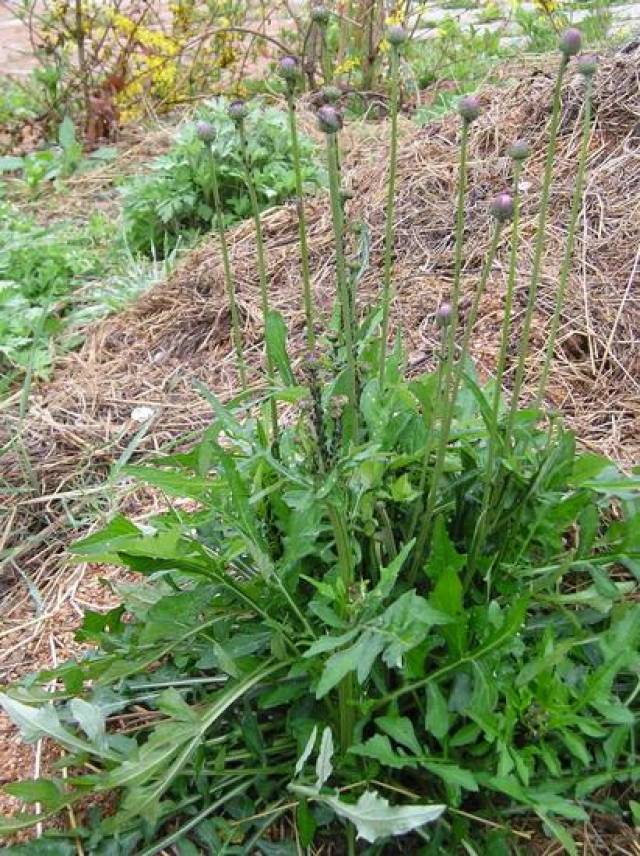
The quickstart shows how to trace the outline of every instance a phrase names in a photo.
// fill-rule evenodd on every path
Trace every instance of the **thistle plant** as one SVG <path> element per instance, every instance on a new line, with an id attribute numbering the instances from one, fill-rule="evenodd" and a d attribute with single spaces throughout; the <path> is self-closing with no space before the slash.
<path id="1" fill-rule="evenodd" d="M 518 353 L 518 359 L 512 393 L 507 429 L 507 435 L 511 438 L 524 376 L 529 346 L 529 339 L 541 272 L 546 233 L 546 227 L 555 159 L 556 145 L 561 113 L 561 97 L 563 80 L 570 58 L 579 52 L 581 45 L 581 35 L 579 30 L 571 28 L 563 32 L 559 45 L 561 57 L 554 88 L 546 159 L 541 193 L 536 235 L 526 308 Z"/>
<path id="2" fill-rule="evenodd" d="M 273 359 L 267 342 L 266 331 L 270 309 L 268 291 L 268 281 L 263 234 L 252 166 L 248 155 L 245 122 L 247 111 L 246 104 L 240 100 L 236 100 L 230 103 L 228 110 L 229 116 L 235 123 L 239 140 L 247 190 L 249 195 L 256 239 L 256 259 L 258 271 L 263 322 L 265 333 L 267 378 L 270 389 L 269 403 L 271 418 L 273 444 L 277 447 L 279 435 L 277 405 L 272 393 L 275 381 L 275 373 Z"/>
<path id="3" fill-rule="evenodd" d="M 442 418 L 434 466 L 427 499 L 425 511 L 417 539 L 410 580 L 415 580 L 431 530 L 439 483 L 442 476 L 456 396 L 454 389 L 455 340 L 459 317 L 464 234 L 464 219 L 468 169 L 467 164 L 469 129 L 480 113 L 480 103 L 476 96 L 463 96 L 458 103 L 458 112 L 461 119 L 461 136 L 459 162 L 457 199 L 455 219 L 454 265 L 450 320 L 448 328 L 446 355 L 443 378 L 444 394 L 442 408 Z"/>
<path id="4" fill-rule="evenodd" d="M 411 541 L 415 533 L 420 513 L 424 510 L 421 499 L 424 496 L 434 444 L 436 418 L 442 406 L 443 388 L 443 373 L 447 352 L 448 329 L 451 323 L 452 305 L 446 300 L 438 308 L 436 314 L 436 322 L 440 332 L 440 348 L 437 362 L 435 392 L 433 402 L 429 411 L 426 426 L 426 441 L 422 456 L 422 462 L 417 491 L 419 500 L 415 502 L 406 540 Z"/>
<path id="5" fill-rule="evenodd" d="M 337 136 L 343 125 L 341 112 L 331 104 L 325 104 L 318 110 L 317 117 L 319 128 L 325 134 L 331 207 L 334 235 L 336 262 L 336 276 L 341 315 L 341 322 L 348 372 L 348 387 L 349 405 L 343 419 L 345 439 L 347 443 L 357 436 L 358 417 L 357 371 L 354 344 L 354 320 L 352 314 L 353 297 L 350 293 L 345 253 L 345 235 L 343 201 L 340 183 L 340 172 L 338 162 L 338 153 Z"/>
<path id="6" fill-rule="evenodd" d="M 92 795 L 110 794 L 109 812 L 92 814 L 90 827 L 44 830 L 37 851 L 151 856 L 156 853 L 355 852 L 356 832 L 367 854 L 489 852 L 521 850 L 508 818 L 533 814 L 570 854 L 577 851 L 570 829 L 615 806 L 616 830 L 632 819 L 639 768 L 636 730 L 639 711 L 640 615 L 638 593 L 640 478 L 623 476 L 609 460 L 579 450 L 570 432 L 543 428 L 526 411 L 518 416 L 519 434 L 495 491 L 483 493 L 494 469 L 486 466 L 497 431 L 495 389 L 466 373 L 467 354 L 501 234 L 518 209 L 518 174 L 527 147 L 513 147 L 515 189 L 494 199 L 492 233 L 462 337 L 460 357 L 454 350 L 458 325 L 467 149 L 461 154 L 452 299 L 439 307 L 440 359 L 436 372 L 406 379 L 396 353 L 387 354 L 384 407 L 378 406 L 378 331 L 365 324 L 358 332 L 358 402 L 356 398 L 353 318 L 346 277 L 342 199 L 335 144 L 343 120 L 334 105 L 326 104 L 317 117 L 327 137 L 339 302 L 348 365 L 307 352 L 296 384 L 281 328 L 272 355 L 292 405 L 275 454 L 265 447 L 264 426 L 245 395 L 224 405 L 209 391 L 215 420 L 186 451 L 123 467 L 123 473 L 183 501 L 140 526 L 121 515 L 71 548 L 84 562 L 118 564 L 146 579 L 122 589 L 123 604 L 105 613 L 89 611 L 77 638 L 96 647 L 90 656 L 56 666 L 0 693 L 0 704 L 30 742 L 51 739 L 63 750 L 58 766 L 75 774 L 11 783 L 5 790 L 37 808 L 0 821 L 0 837 L 50 821 Z M 493 511 L 487 533 L 493 582 L 488 599 L 474 569 L 480 497 Z M 334 427 L 348 387 L 347 443 Z M 478 113 L 477 101 L 461 103 L 463 132 Z M 508 289 L 513 293 L 517 229 L 514 223 Z M 231 114 L 243 123 L 242 103 Z M 356 405 L 363 416 L 356 434 Z"/>
<path id="7" fill-rule="evenodd" d="M 386 351 L 388 334 L 392 285 L 392 261 L 394 237 L 394 222 L 395 192 L 397 165 L 399 81 L 399 65 L 401 49 L 407 38 L 407 34 L 403 27 L 395 25 L 387 30 L 387 39 L 391 47 L 390 56 L 391 89 L 390 112 L 391 128 L 390 135 L 389 170 L 387 188 L 387 196 L 385 230 L 383 282 L 381 335 L 380 344 L 378 383 L 380 397 L 384 394 Z"/>
<path id="8" fill-rule="evenodd" d="M 508 153 L 513 165 L 512 223 L 509 268 L 500 337 L 500 347 L 498 356 L 491 408 L 493 431 L 489 439 L 485 471 L 482 501 L 474 533 L 472 547 L 469 552 L 471 562 L 475 563 L 483 548 L 487 522 L 487 518 L 494 489 L 494 472 L 498 450 L 498 439 L 496 435 L 502 392 L 502 387 L 511 332 L 513 300 L 516 280 L 519 242 L 520 194 L 520 178 L 523 166 L 530 154 L 529 144 L 524 140 L 517 140 L 509 148 Z M 505 448 L 511 447 L 509 437 L 505 434 Z"/>
<path id="9" fill-rule="evenodd" d="M 315 323 L 310 271 L 306 220 L 304 202 L 304 192 L 298 139 L 296 115 L 295 94 L 296 85 L 298 78 L 298 63 L 294 56 L 286 56 L 281 58 L 279 65 L 279 72 L 285 83 L 290 133 L 296 188 L 296 202 L 298 219 L 300 251 L 303 287 L 303 297 L 306 325 L 306 335 L 308 350 L 312 350 L 315 344 L 315 334 L 314 329 Z"/>
<path id="10" fill-rule="evenodd" d="M 247 377 L 239 315 L 236 297 L 235 282 L 231 268 L 218 181 L 214 147 L 216 136 L 215 128 L 210 122 L 200 121 L 196 125 L 196 131 L 199 138 L 204 144 L 208 156 L 211 185 L 211 192 L 214 214 L 215 224 L 218 235 L 223 266 L 223 272 L 231 319 L 232 335 L 242 389 L 247 389 Z"/>
<path id="11" fill-rule="evenodd" d="M 321 59 L 325 82 L 326 84 L 330 84 L 333 78 L 333 70 L 328 40 L 327 33 L 328 27 L 331 17 L 331 12 L 325 5 L 318 4 L 311 7 L 310 16 L 312 24 L 317 25 L 321 38 Z"/>
<path id="12" fill-rule="evenodd" d="M 560 272 L 554 310 L 549 333 L 544 365 L 541 373 L 535 406 L 540 406 L 544 399 L 557 336 L 559 328 L 574 251 L 577 221 L 582 209 L 585 173 L 591 132 L 592 97 L 593 89 L 593 77 L 597 68 L 597 58 L 592 55 L 585 55 L 578 59 L 577 67 L 585 82 L 585 89 L 583 111 L 582 135 L 576 175 L 570 210 L 565 249 Z"/>

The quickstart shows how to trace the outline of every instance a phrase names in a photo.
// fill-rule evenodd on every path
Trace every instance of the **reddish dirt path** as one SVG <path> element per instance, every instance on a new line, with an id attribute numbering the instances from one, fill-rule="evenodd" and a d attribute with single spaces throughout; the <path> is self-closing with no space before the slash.
<path id="1" fill-rule="evenodd" d="M 20 23 L 10 10 L 0 5 L 0 73 L 21 76 L 27 75 L 37 62 L 32 53 L 27 28 Z"/>

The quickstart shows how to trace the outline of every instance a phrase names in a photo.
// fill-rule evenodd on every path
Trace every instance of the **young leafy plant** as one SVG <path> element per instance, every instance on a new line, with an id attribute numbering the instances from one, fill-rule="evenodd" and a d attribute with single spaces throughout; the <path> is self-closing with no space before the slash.
<path id="1" fill-rule="evenodd" d="M 208 193 L 210 185 L 210 166 L 208 148 L 198 136 L 194 125 L 190 123 L 182 128 L 173 147 L 150 164 L 150 172 L 127 180 L 122 187 L 124 209 L 123 216 L 127 242 L 132 249 L 163 257 L 180 242 L 190 243 L 199 233 L 210 230 L 214 213 Z M 247 154 L 252 167 L 259 210 L 281 203 L 296 194 L 296 177 L 293 151 L 286 114 L 275 108 L 263 108 L 255 101 L 247 103 Z M 215 142 L 212 146 L 216 158 L 218 187 L 226 225 L 251 216 L 251 206 L 244 183 L 244 170 L 240 151 L 236 144 L 235 125 L 227 113 L 228 102 L 220 97 L 199 109 L 195 119 L 208 122 L 215 130 Z M 322 183 L 322 173 L 314 158 L 314 147 L 308 138 L 300 135 L 298 148 L 302 188 L 306 192 Z"/>
<path id="2" fill-rule="evenodd" d="M 197 443 L 186 450 L 126 468 L 126 475 L 166 494 L 168 510 L 140 524 L 119 516 L 72 548 L 83 561 L 118 564 L 147 578 L 137 585 L 121 586 L 122 605 L 105 614 L 88 611 L 77 639 L 96 646 L 90 657 L 43 672 L 0 696 L 1 703 L 28 741 L 51 738 L 64 750 L 62 765 L 74 775 L 9 784 L 9 792 L 41 807 L 40 814 L 19 815 L 0 824 L 4 835 L 43 821 L 92 794 L 115 793 L 116 807 L 67 833 L 87 852 L 149 855 L 174 846 L 181 853 L 290 852 L 343 839 L 347 854 L 391 852 L 491 852 L 486 827 L 499 830 L 504 853 L 519 834 L 511 819 L 534 815 L 570 854 L 578 852 L 566 823 L 585 823 L 593 811 L 613 811 L 623 820 L 638 807 L 629 797 L 640 774 L 637 758 L 640 652 L 640 477 L 622 475 L 606 458 L 578 450 L 575 438 L 555 419 L 546 424 L 534 407 L 510 414 L 495 406 L 495 384 L 481 384 L 467 358 L 473 321 L 503 227 L 515 211 L 514 199 L 504 193 L 494 202 L 495 236 L 456 356 L 466 177 L 466 138 L 479 104 L 468 100 L 461 105 L 462 143 L 453 301 L 441 307 L 442 359 L 436 372 L 407 380 L 399 346 L 385 356 L 385 396 L 379 396 L 380 310 L 369 323 L 356 326 L 344 263 L 345 222 L 337 154 L 341 115 L 332 104 L 318 112 L 327 147 L 336 247 L 337 304 L 341 335 L 319 336 L 314 352 L 294 371 L 278 324 L 265 331 L 277 369 L 266 384 L 225 404 L 207 390 L 214 420 Z M 273 842 L 273 824 L 294 809 L 293 841 Z M 272 433 L 268 403 L 300 402 Z M 116 726 L 126 712 L 137 716 L 125 733 Z"/>

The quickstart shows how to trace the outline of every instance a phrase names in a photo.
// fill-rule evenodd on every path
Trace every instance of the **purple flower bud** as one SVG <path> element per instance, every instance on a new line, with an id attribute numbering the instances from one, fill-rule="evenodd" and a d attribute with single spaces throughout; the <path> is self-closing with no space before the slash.
<path id="1" fill-rule="evenodd" d="M 248 109 L 246 103 L 243 101 L 238 99 L 233 101 L 230 103 L 227 111 L 230 118 L 236 123 L 240 123 L 248 116 Z"/>
<path id="2" fill-rule="evenodd" d="M 341 97 L 342 93 L 339 87 L 332 85 L 324 85 L 320 91 L 320 96 L 323 102 L 327 104 L 335 104 Z"/>
<path id="3" fill-rule="evenodd" d="M 448 302 L 443 302 L 438 308 L 436 312 L 436 321 L 439 327 L 447 327 L 451 322 L 452 314 L 453 310 L 452 305 Z"/>
<path id="4" fill-rule="evenodd" d="M 530 156 L 530 147 L 527 141 L 523 139 L 517 139 L 508 149 L 508 154 L 511 159 L 515 161 L 524 161 Z"/>
<path id="5" fill-rule="evenodd" d="M 278 66 L 278 70 L 281 77 L 288 82 L 291 81 L 295 81 L 298 73 L 298 64 L 297 60 L 294 56 L 286 55 L 281 58 Z"/>
<path id="6" fill-rule="evenodd" d="M 199 139 L 205 143 L 214 141 L 216 136 L 216 131 L 214 127 L 211 123 L 204 120 L 198 120 L 195 125 L 196 133 Z"/>
<path id="7" fill-rule="evenodd" d="M 392 25 L 387 28 L 386 35 L 387 40 L 393 47 L 399 47 L 407 41 L 408 35 L 404 27 L 400 25 Z"/>
<path id="8" fill-rule="evenodd" d="M 514 202 L 510 194 L 506 192 L 502 192 L 495 197 L 492 204 L 492 212 L 495 218 L 500 222 L 508 221 L 513 215 Z"/>
<path id="9" fill-rule="evenodd" d="M 582 39 L 581 31 L 576 28 L 568 28 L 562 34 L 559 45 L 559 50 L 567 57 L 577 55 L 581 49 Z"/>
<path id="10" fill-rule="evenodd" d="M 590 54 L 584 54 L 579 57 L 577 61 L 577 66 L 578 70 L 584 77 L 589 78 L 595 74 L 598 64 L 598 59 L 596 55 Z"/>
<path id="11" fill-rule="evenodd" d="M 319 25 L 324 27 L 328 24 L 330 17 L 330 12 L 328 8 L 322 5 L 316 5 L 311 8 L 310 15 L 312 21 Z"/>
<path id="12" fill-rule="evenodd" d="M 318 109 L 317 118 L 319 127 L 324 133 L 331 134 L 337 133 L 343 127 L 343 120 L 340 111 L 330 104 L 325 104 Z"/>
<path id="13" fill-rule="evenodd" d="M 480 104 L 479 99 L 475 96 L 470 95 L 460 98 L 458 102 L 458 112 L 465 122 L 469 123 L 477 119 L 480 113 Z"/>

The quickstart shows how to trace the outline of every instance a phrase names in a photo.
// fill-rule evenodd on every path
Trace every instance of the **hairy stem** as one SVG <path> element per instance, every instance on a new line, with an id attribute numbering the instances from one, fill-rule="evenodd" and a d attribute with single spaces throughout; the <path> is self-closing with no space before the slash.
<path id="1" fill-rule="evenodd" d="M 542 404 L 545 394 L 563 307 L 573 255 L 577 222 L 582 209 L 584 182 L 591 129 L 592 96 L 593 82 L 590 75 L 586 80 L 586 90 L 584 104 L 582 138 L 574 190 L 572 198 L 565 251 L 561 268 L 553 316 L 546 350 L 545 361 L 540 379 L 536 400 L 536 408 Z"/>
<path id="2" fill-rule="evenodd" d="M 304 197 L 301 164 L 297 130 L 296 111 L 293 90 L 288 86 L 287 91 L 287 100 L 291 143 L 296 189 L 300 248 L 303 288 L 303 295 L 306 324 L 306 336 L 308 349 L 312 350 L 315 344 L 314 319 L 314 312 L 311 283 L 306 221 L 304 206 Z"/>
<path id="3" fill-rule="evenodd" d="M 232 337 L 236 354 L 237 362 L 242 388 L 247 389 L 247 381 L 246 366 L 244 358 L 242 337 L 236 298 L 235 283 L 231 268 L 224 224 L 214 152 L 211 145 L 207 144 L 210 168 L 212 192 L 216 225 L 222 256 L 225 285 L 229 304 L 232 326 Z"/>
<path id="4" fill-rule="evenodd" d="M 349 375 L 349 406 L 344 418 L 345 440 L 348 442 L 356 437 L 357 432 L 358 414 L 356 365 L 353 334 L 353 321 L 344 250 L 344 220 L 342 202 L 340 191 L 340 182 L 337 152 L 336 134 L 326 134 L 326 140 L 332 216 L 334 231 L 336 262 L 336 274 L 342 319 L 343 336 L 346 350 L 346 356 Z"/>
<path id="5" fill-rule="evenodd" d="M 427 437 L 423 456 L 418 489 L 418 497 L 415 503 L 406 540 L 410 541 L 416 530 L 419 514 L 424 509 L 423 500 L 430 461 L 434 443 L 434 424 L 442 402 L 443 390 L 443 368 L 446 356 L 446 344 L 447 334 L 446 327 L 443 326 L 441 347 L 437 371 L 436 391 L 432 408 L 427 420 Z"/>
<path id="6" fill-rule="evenodd" d="M 458 325 L 464 236 L 464 220 L 467 179 L 467 166 L 469 123 L 468 119 L 463 119 L 460 151 L 458 188 L 455 227 L 454 276 L 451 300 L 451 318 L 447 333 L 447 345 L 443 381 L 444 398 L 443 413 L 434 467 L 425 511 L 413 553 L 413 559 L 409 577 L 411 583 L 415 582 L 422 558 L 431 530 L 431 520 L 435 506 L 439 482 L 443 472 L 449 432 L 456 397 L 451 389 L 455 355 L 455 338 Z M 464 352 L 459 359 L 464 360 Z"/>
<path id="7" fill-rule="evenodd" d="M 329 514 L 333 527 L 341 579 L 345 590 L 345 605 L 341 611 L 343 618 L 347 616 L 347 605 L 354 579 L 353 558 L 345 519 L 340 514 L 338 510 L 330 505 Z M 342 752 L 346 755 L 351 745 L 353 739 L 354 717 L 353 699 L 354 695 L 354 689 L 353 672 L 344 677 L 338 686 L 339 710 L 339 721 L 340 741 Z"/>
<path id="8" fill-rule="evenodd" d="M 381 399 L 384 393 L 384 387 L 387 341 L 389 329 L 389 322 L 391 294 L 392 261 L 394 237 L 394 211 L 397 164 L 398 130 L 399 70 L 399 51 L 396 45 L 391 48 L 391 103 L 390 107 L 391 125 L 388 181 L 385 230 L 382 317 L 379 363 L 379 373 L 378 392 Z"/>
<path id="9" fill-rule="evenodd" d="M 252 167 L 249 159 L 247 141 L 244 126 L 241 122 L 238 126 L 240 138 L 242 159 L 254 222 L 256 239 L 257 265 L 258 269 L 262 312 L 265 331 L 269 310 L 268 283 L 263 235 Z M 274 444 L 278 444 L 279 434 L 277 408 L 275 400 L 271 395 L 270 405 L 273 439 Z M 270 386 L 273 390 L 275 375 L 273 362 L 265 340 L 267 375 Z"/>
<path id="10" fill-rule="evenodd" d="M 522 170 L 522 161 L 514 161 L 513 188 L 513 211 L 510 259 L 500 343 L 492 405 L 492 431 L 489 437 L 481 509 L 478 518 L 470 552 L 473 561 L 482 551 L 486 534 L 487 518 L 493 493 L 493 475 L 497 454 L 498 436 L 497 427 L 508 346 L 510 339 L 513 301 L 517 271 L 517 264 L 519 244 L 520 196 L 520 178 Z M 504 443 L 506 449 L 510 448 L 510 437 L 505 434 Z"/>
<path id="11" fill-rule="evenodd" d="M 568 61 L 567 55 L 563 53 L 557 75 L 554 91 L 546 161 L 542 187 L 536 236 L 526 311 L 521 334 L 516 372 L 513 388 L 507 425 L 507 436 L 511 437 L 525 371 L 526 361 L 528 353 L 530 332 L 540 276 L 542 260 L 545 243 L 545 232 L 554 164 L 556 144 L 561 112 L 561 98 L 562 84 Z"/>

